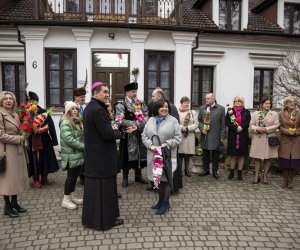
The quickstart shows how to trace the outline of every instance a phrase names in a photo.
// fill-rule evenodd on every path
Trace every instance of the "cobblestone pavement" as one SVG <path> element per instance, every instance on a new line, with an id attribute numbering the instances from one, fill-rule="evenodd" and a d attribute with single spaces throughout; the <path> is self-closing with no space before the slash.
<path id="1" fill-rule="evenodd" d="M 227 172 L 221 172 L 221 180 L 215 180 L 211 176 L 201 177 L 194 175 L 190 178 L 184 177 L 184 187 L 179 193 L 171 197 L 172 209 L 164 216 L 156 216 L 150 206 L 154 204 L 157 198 L 157 193 L 145 191 L 145 185 L 133 183 L 133 176 L 130 177 L 130 185 L 126 190 L 120 186 L 119 190 L 124 197 L 120 200 L 120 208 L 122 217 L 125 221 L 125 225 L 106 231 L 96 231 L 89 229 L 84 229 L 81 223 L 81 207 L 73 212 L 61 207 L 65 174 L 61 172 L 49 176 L 54 183 L 51 187 L 43 187 L 39 190 L 33 189 L 32 183 L 29 191 L 19 196 L 20 204 L 28 209 L 28 213 L 22 215 L 14 220 L 3 215 L 2 211 L 0 217 L 0 249 L 134 249 L 275 249 L 300 249 L 300 177 L 296 177 L 296 188 L 292 190 L 280 188 L 281 178 L 271 178 L 268 185 L 261 184 L 251 185 L 252 176 L 247 176 L 243 182 L 227 180 Z M 77 193 L 82 196 L 83 187 L 78 183 Z M 0 206 L 3 210 L 4 202 L 1 198 Z M 121 175 L 117 182 L 121 184 Z"/>

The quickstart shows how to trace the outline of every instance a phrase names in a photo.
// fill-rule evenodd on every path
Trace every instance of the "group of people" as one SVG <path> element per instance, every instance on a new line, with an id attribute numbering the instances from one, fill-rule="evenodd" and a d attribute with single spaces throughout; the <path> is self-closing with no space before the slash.
<path id="1" fill-rule="evenodd" d="M 243 180 L 242 171 L 246 157 L 250 156 L 255 159 L 255 174 L 253 184 L 259 183 L 261 162 L 264 164 L 263 183 L 268 185 L 268 172 L 270 165 L 270 159 L 278 157 L 280 165 L 283 169 L 284 187 L 293 188 L 293 178 L 296 169 L 300 168 L 300 113 L 297 109 L 295 97 L 290 96 L 284 99 L 284 108 L 279 114 L 272 110 L 272 102 L 269 97 L 262 100 L 260 109 L 251 116 L 250 111 L 245 108 L 244 97 L 236 96 L 233 100 L 233 105 L 226 108 L 216 102 L 215 97 L 212 93 L 206 95 L 206 104 L 200 107 L 198 114 L 191 109 L 190 99 L 185 96 L 181 98 L 179 110 L 167 100 L 161 88 L 153 89 L 152 102 L 148 104 L 137 98 L 138 83 L 133 82 L 124 86 L 125 98 L 112 105 L 110 101 L 109 87 L 106 83 L 97 82 L 92 85 L 92 97 L 90 102 L 85 106 L 85 88 L 74 89 L 74 101 L 66 101 L 63 115 L 59 121 L 61 153 L 61 170 L 67 171 L 62 206 L 68 209 L 75 209 L 83 203 L 82 224 L 86 227 L 102 230 L 123 224 L 119 211 L 117 184 L 117 174 L 122 170 L 123 174 L 122 187 L 127 188 L 130 183 L 128 178 L 130 169 L 134 169 L 135 181 L 144 184 L 149 184 L 148 190 L 158 189 L 158 202 L 150 208 L 156 209 L 155 214 L 161 215 L 167 212 L 171 206 L 169 201 L 171 194 L 182 188 L 182 177 L 181 169 L 184 164 L 184 174 L 190 178 L 189 166 L 191 157 L 195 154 L 195 131 L 199 128 L 201 135 L 200 142 L 203 153 L 203 171 L 198 175 L 205 176 L 210 174 L 210 165 L 212 161 L 212 176 L 218 180 L 219 156 L 227 136 L 227 153 L 230 157 L 230 172 L 228 178 L 233 180 L 237 166 L 237 180 Z M 27 211 L 18 204 L 17 195 L 29 188 L 28 175 L 33 177 L 34 187 L 39 188 L 43 185 L 50 185 L 48 174 L 59 170 L 53 147 L 58 144 L 53 122 L 50 115 L 37 133 L 31 135 L 27 138 L 21 135 L 19 129 L 20 123 L 16 112 L 17 102 L 13 93 L 4 91 L 0 95 L 0 153 L 6 155 L 7 169 L 0 173 L 0 194 L 4 196 L 5 204 L 4 213 L 13 218 Z M 77 180 L 80 175 L 84 186 L 84 198 L 77 198 L 74 194 Z M 28 103 L 39 101 L 38 96 L 32 92 L 28 92 Z M 147 167 L 147 181 L 142 176 L 142 170 Z M 36 136 L 42 138 L 42 145 L 38 144 Z M 120 140 L 118 151 L 116 140 Z M 46 111 L 38 107 L 41 113 Z M 25 146 L 26 140 L 30 144 Z"/>

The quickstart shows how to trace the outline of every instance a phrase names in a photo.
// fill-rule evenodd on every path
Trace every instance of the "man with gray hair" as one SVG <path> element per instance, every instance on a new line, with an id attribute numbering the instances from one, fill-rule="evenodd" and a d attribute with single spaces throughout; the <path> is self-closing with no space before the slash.
<path id="1" fill-rule="evenodd" d="M 225 108 L 222 106 L 216 103 L 215 97 L 213 93 L 210 93 L 205 96 L 206 101 L 206 105 L 200 107 L 199 114 L 198 113 L 199 128 L 201 132 L 201 137 L 200 139 L 201 147 L 203 150 L 203 161 L 204 167 L 203 171 L 198 175 L 205 176 L 210 174 L 209 165 L 212 157 L 212 174 L 215 179 L 219 179 L 218 171 L 219 163 L 219 148 L 223 141 L 225 137 Z"/>

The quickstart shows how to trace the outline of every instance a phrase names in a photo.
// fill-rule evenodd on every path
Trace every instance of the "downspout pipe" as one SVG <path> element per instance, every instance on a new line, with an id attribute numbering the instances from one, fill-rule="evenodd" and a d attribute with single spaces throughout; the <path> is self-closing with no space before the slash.
<path id="1" fill-rule="evenodd" d="M 18 26 L 16 26 L 17 28 L 18 38 L 18 42 L 24 45 L 24 58 L 25 74 L 25 87 L 27 84 L 27 69 L 26 64 L 27 66 L 26 59 L 26 45 L 25 40 L 24 42 L 21 38 L 21 33 Z"/>
<path id="2" fill-rule="evenodd" d="M 198 47 L 199 49 L 199 33 L 197 33 L 196 40 L 196 44 L 193 48 L 192 46 L 191 53 L 191 101 L 192 99 L 192 94 L 193 78 L 193 70 L 194 56 L 194 52 Z M 192 102 L 191 103 L 192 105 Z"/>

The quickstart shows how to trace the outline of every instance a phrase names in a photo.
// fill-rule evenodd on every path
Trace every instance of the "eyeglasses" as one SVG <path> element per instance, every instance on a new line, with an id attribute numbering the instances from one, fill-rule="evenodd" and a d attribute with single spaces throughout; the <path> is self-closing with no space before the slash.
<path id="1" fill-rule="evenodd" d="M 236 100 L 233 102 L 237 103 L 241 103 L 243 101 L 239 100 Z"/>

